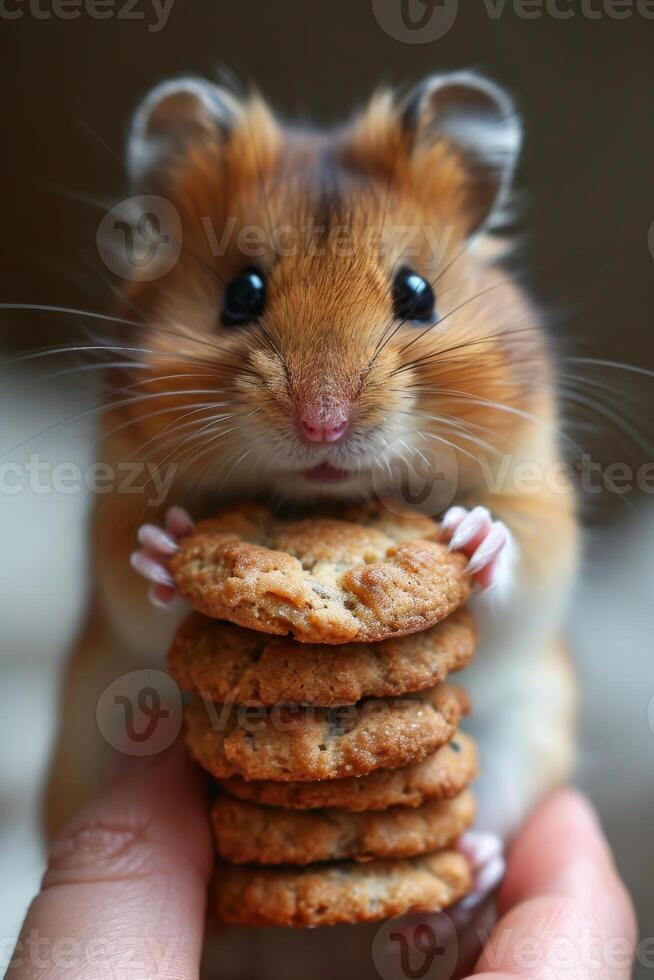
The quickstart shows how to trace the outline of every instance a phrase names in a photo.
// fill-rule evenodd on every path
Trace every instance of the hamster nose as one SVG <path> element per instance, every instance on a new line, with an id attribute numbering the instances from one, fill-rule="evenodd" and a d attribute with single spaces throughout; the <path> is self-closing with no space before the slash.
<path id="1" fill-rule="evenodd" d="M 323 442 L 332 443 L 338 441 L 347 431 L 349 424 L 349 419 L 341 408 L 319 418 L 313 417 L 312 413 L 307 411 L 301 412 L 296 419 L 296 426 L 301 435 L 309 441 L 316 443 Z"/>

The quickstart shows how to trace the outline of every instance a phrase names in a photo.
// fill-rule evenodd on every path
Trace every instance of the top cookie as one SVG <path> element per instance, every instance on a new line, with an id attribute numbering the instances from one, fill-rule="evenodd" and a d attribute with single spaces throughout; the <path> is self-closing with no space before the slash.
<path id="1" fill-rule="evenodd" d="M 261 506 L 247 505 L 222 511 L 217 517 L 198 524 L 193 534 L 182 540 L 180 552 L 169 563 L 180 593 L 197 611 L 269 634 L 291 634 L 299 641 L 309 643 L 375 642 L 424 630 L 448 616 L 466 600 L 471 590 L 464 555 L 449 551 L 437 523 L 423 516 L 396 516 L 378 504 L 342 509 L 337 517 L 321 517 L 292 520 L 280 518 Z"/>

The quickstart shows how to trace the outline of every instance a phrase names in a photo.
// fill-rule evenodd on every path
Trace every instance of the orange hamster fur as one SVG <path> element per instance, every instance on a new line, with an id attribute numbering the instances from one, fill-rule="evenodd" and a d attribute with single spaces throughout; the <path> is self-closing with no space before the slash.
<path id="1" fill-rule="evenodd" d="M 394 473 L 418 460 L 438 477 L 440 452 L 457 471 L 451 496 L 438 507 L 483 508 L 510 533 L 511 560 L 498 569 L 496 586 L 475 596 L 482 643 L 465 681 L 474 701 L 472 727 L 480 742 L 479 828 L 509 836 L 538 797 L 568 774 L 573 748 L 574 680 L 559 640 L 560 622 L 576 566 L 578 532 L 571 488 L 546 478 L 560 463 L 554 356 L 538 313 L 499 262 L 491 227 L 507 201 L 521 141 L 521 122 L 510 98 L 495 84 L 470 72 L 431 77 L 405 96 L 384 90 L 343 126 L 324 132 L 283 125 L 260 97 L 189 78 L 156 86 L 137 110 L 128 141 L 128 167 L 135 194 L 156 195 L 172 205 L 181 222 L 183 240 L 176 263 L 159 274 L 156 264 L 127 283 L 121 296 L 125 366 L 109 369 L 100 458 L 110 463 L 141 461 L 173 469 L 167 497 L 155 513 L 147 511 L 143 494 L 114 493 L 99 498 L 92 527 L 92 593 L 88 614 L 64 679 L 60 724 L 46 795 L 46 825 L 52 834 L 94 789 L 108 755 L 94 715 L 98 697 L 112 680 L 132 669 L 161 665 L 179 612 L 155 609 L 129 561 L 141 521 L 162 521 L 165 508 L 178 503 L 199 518 L 225 500 L 261 496 L 276 503 L 395 494 Z M 537 488 L 518 477 L 526 465 L 543 476 Z M 257 248 L 245 247 L 255 228 Z"/>

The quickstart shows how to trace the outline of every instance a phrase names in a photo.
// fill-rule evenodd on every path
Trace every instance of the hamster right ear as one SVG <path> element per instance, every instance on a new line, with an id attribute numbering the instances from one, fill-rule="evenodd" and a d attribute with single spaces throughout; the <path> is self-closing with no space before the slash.
<path id="1" fill-rule="evenodd" d="M 218 149 L 221 142 L 226 141 L 242 107 L 239 102 L 228 90 L 201 79 L 185 78 L 160 83 L 146 95 L 134 114 L 127 142 L 127 171 L 133 185 L 142 186 L 158 175 L 171 170 L 182 160 L 191 146 L 203 146 Z"/>
<path id="2" fill-rule="evenodd" d="M 475 72 L 461 71 L 442 75 L 433 75 L 417 86 L 400 106 L 401 125 L 416 164 L 428 167 L 443 143 L 461 160 L 465 174 L 465 196 L 471 233 L 486 222 L 503 206 L 512 180 L 522 141 L 522 124 L 513 101 L 506 91 L 494 82 Z"/>

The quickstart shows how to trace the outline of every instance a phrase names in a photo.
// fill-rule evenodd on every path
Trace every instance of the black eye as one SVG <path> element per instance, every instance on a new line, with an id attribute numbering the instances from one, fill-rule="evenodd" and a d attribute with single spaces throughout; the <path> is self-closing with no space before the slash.
<path id="1" fill-rule="evenodd" d="M 245 323 L 261 315 L 265 305 L 265 283 L 262 275 L 256 268 L 249 268 L 228 283 L 224 292 L 221 320 L 224 325 L 231 326 Z"/>
<path id="2" fill-rule="evenodd" d="M 431 322 L 435 317 L 435 297 L 431 285 L 420 275 L 406 267 L 399 270 L 396 276 L 393 286 L 393 299 L 395 316 L 400 319 L 412 322 Z"/>

